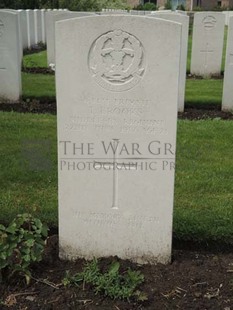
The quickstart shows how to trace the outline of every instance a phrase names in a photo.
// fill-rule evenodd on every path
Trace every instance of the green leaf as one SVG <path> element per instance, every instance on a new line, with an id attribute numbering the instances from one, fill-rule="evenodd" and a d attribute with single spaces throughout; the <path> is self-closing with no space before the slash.
<path id="1" fill-rule="evenodd" d="M 5 231 L 13 234 L 13 232 L 14 234 L 17 229 L 16 223 L 12 223 Z"/>
<path id="2" fill-rule="evenodd" d="M 35 241 L 34 239 L 27 239 L 29 240 L 25 241 L 25 244 L 30 247 L 32 247 L 34 245 Z"/>
<path id="3" fill-rule="evenodd" d="M 118 262 L 113 262 L 110 267 L 109 270 L 109 272 L 108 273 L 112 275 L 113 274 L 119 273 L 118 272 L 120 267 L 120 263 Z"/>
<path id="4" fill-rule="evenodd" d="M 4 225 L 0 224 L 0 229 L 1 231 L 5 231 L 6 229 L 6 227 Z"/>

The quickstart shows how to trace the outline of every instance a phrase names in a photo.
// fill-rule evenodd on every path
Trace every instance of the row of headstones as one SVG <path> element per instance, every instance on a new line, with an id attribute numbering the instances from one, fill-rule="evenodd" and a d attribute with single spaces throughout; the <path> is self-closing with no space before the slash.
<path id="1" fill-rule="evenodd" d="M 14 11 L 19 14 L 19 19 L 21 31 L 22 46 L 24 50 L 26 48 L 30 49 L 35 45 L 41 42 L 45 44 L 46 42 L 46 34 L 45 15 L 46 11 L 50 11 L 54 12 L 59 11 L 66 11 L 66 9 L 53 10 L 49 9 L 48 10 L 42 9 L 40 10 L 37 9 L 33 10 L 22 10 Z"/>
<path id="2" fill-rule="evenodd" d="M 152 14 L 156 11 L 150 11 L 136 10 L 132 10 L 126 11 L 128 10 L 109 9 L 102 9 L 102 12 L 115 13 L 129 13 L 135 15 L 147 15 L 152 13 Z M 223 13 L 225 17 L 225 24 L 227 27 L 229 23 L 229 19 L 232 15 L 233 17 L 233 11 L 222 11 L 222 15 Z M 186 14 L 189 12 L 185 11 L 177 10 L 176 11 L 170 10 L 161 10 L 160 12 L 166 13 L 177 12 L 181 13 L 182 14 Z"/>
<path id="3" fill-rule="evenodd" d="M 221 68 L 223 48 L 224 38 L 224 23 L 225 19 L 223 13 L 209 12 L 201 12 L 194 15 L 193 35 L 192 46 L 191 69 L 191 74 L 197 76 L 209 77 L 212 76 L 219 76 L 221 73 Z M 182 24 L 182 43 L 180 69 L 179 98 L 179 103 L 178 108 L 179 112 L 184 112 L 184 107 L 185 88 L 186 80 L 186 70 L 188 46 L 189 24 L 189 17 L 181 11 L 180 12 L 162 11 L 156 11 L 146 17 L 157 17 L 177 22 Z M 47 38 L 47 45 L 48 65 L 55 64 L 55 23 L 59 21 L 81 16 L 92 15 L 96 13 L 66 12 L 58 12 L 56 13 L 46 12 Z M 228 74 L 230 66 L 227 56 L 231 54 L 230 47 L 231 34 L 229 33 L 228 39 L 229 43 L 229 47 L 226 52 L 225 77 L 224 84 L 228 86 Z M 225 95 L 229 92 L 225 86 L 224 89 L 222 109 L 229 110 L 233 108 L 233 102 L 229 102 L 229 96 Z"/>
<path id="4" fill-rule="evenodd" d="M 46 44 L 46 37 L 45 14 L 46 11 L 56 12 L 57 11 L 65 11 L 67 10 L 23 10 L 1 9 L 0 12 L 0 100 L 18 101 L 22 93 L 21 72 L 21 66 L 23 55 L 23 49 L 32 47 L 41 42 Z"/>
<path id="5" fill-rule="evenodd" d="M 211 12 L 195 13 L 193 36 L 191 70 L 191 74 L 208 76 L 209 75 L 220 74 L 221 69 L 224 29 L 224 21 L 223 14 Z M 0 27 L 0 65 L 1 79 L 6 82 L 1 83 L 1 89 L 0 96 L 15 101 L 19 99 L 21 92 L 21 76 L 20 71 L 22 54 L 22 50 L 19 48 L 20 44 L 20 37 L 18 15 L 15 11 L 7 11 L 1 10 Z M 176 13 L 169 13 L 155 12 L 148 17 L 157 17 L 177 22 L 182 24 L 182 42 L 180 68 L 179 98 L 178 111 L 184 112 L 184 103 L 186 76 L 187 53 L 188 41 L 189 18 L 187 15 Z M 47 11 L 46 16 L 47 50 L 48 54 L 48 64 L 55 63 L 55 23 L 59 21 L 77 17 L 95 15 L 95 13 L 79 12 L 71 12 Z M 231 27 L 229 26 L 228 44 L 225 70 L 224 89 L 222 110 L 231 110 L 233 107 L 233 98 L 231 101 L 231 71 L 233 60 L 232 61 L 231 32 Z M 16 26 L 15 34 L 3 35 L 7 29 L 15 29 Z M 6 52 L 10 49 L 6 46 L 12 46 L 13 42 L 15 43 L 15 48 L 11 49 L 11 53 Z M 15 41 L 10 40 L 11 36 Z M 14 63 L 14 70 L 11 68 Z M 14 57 L 17 51 L 17 57 Z M 15 87 L 8 85 L 17 85 Z M 15 26 L 11 27 L 10 23 Z M 15 81 L 10 83 L 7 81 Z M 9 15 L 9 21 L 7 18 Z"/>

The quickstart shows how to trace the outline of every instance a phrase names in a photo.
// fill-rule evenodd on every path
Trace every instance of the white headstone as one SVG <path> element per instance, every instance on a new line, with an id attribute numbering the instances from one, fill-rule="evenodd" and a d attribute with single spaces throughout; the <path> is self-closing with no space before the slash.
<path id="1" fill-rule="evenodd" d="M 73 18 L 78 17 L 93 15 L 95 14 L 93 13 L 83 12 L 57 11 L 53 11 L 51 12 L 47 12 L 46 15 L 46 23 L 47 43 L 47 57 L 48 65 L 55 64 L 55 24 L 57 21 L 69 19 Z"/>
<path id="2" fill-rule="evenodd" d="M 179 112 L 183 112 L 184 110 L 185 93 L 186 77 L 187 54 L 188 50 L 188 46 L 189 24 L 189 18 L 187 15 L 174 13 L 161 13 L 161 12 L 157 14 L 155 13 L 150 17 L 155 17 L 164 19 L 176 22 L 182 24 L 182 34 L 181 47 L 180 68 L 179 87 L 179 91 L 178 110 Z"/>
<path id="3" fill-rule="evenodd" d="M 34 12 L 34 20 L 35 36 L 35 43 L 37 44 L 41 42 L 42 42 L 42 24 L 41 11 L 37 9 L 35 9 Z"/>
<path id="4" fill-rule="evenodd" d="M 20 25 L 22 41 L 22 45 L 23 49 L 27 48 L 28 46 L 27 28 L 27 20 L 26 11 L 24 10 L 18 10 L 19 17 L 20 21 Z"/>
<path id="5" fill-rule="evenodd" d="M 229 19 L 228 34 L 227 40 L 226 57 L 225 64 L 224 79 L 223 89 L 222 110 L 225 111 L 233 111 L 233 17 L 230 17 Z"/>
<path id="6" fill-rule="evenodd" d="M 225 26 L 228 26 L 229 22 L 229 11 L 223 11 L 222 14 L 224 14 L 225 18 Z"/>
<path id="7" fill-rule="evenodd" d="M 34 12 L 31 10 L 26 10 L 27 22 L 27 26 L 28 42 L 28 46 L 29 50 L 34 44 L 35 46 L 36 41 L 35 36 L 35 29 L 34 16 Z"/>
<path id="8" fill-rule="evenodd" d="M 46 43 L 46 36 L 45 21 L 45 14 L 46 10 L 45 9 L 41 9 L 41 19 L 42 35 L 42 43 Z"/>
<path id="9" fill-rule="evenodd" d="M 180 50 L 181 38 L 181 25 L 176 23 L 160 19 L 120 15 L 86 17 L 56 22 L 56 86 L 57 90 L 59 157 L 59 223 L 60 257 L 64 259 L 103 257 L 114 255 L 142 263 L 170 262 L 171 254 L 175 153 Z"/>
<path id="10" fill-rule="evenodd" d="M 193 34 L 192 46 L 191 67 L 191 74 L 198 76 L 202 76 L 207 77 L 213 75 L 220 75 L 221 71 L 224 33 L 225 19 L 223 14 L 218 12 L 201 12 L 199 13 L 195 13 L 194 17 Z"/>
<path id="11" fill-rule="evenodd" d="M 23 55 L 23 48 L 22 37 L 21 24 L 19 12 L 17 10 L 9 9 L 1 9 L 0 11 L 12 12 L 12 13 L 16 14 L 17 18 L 17 22 L 18 24 L 17 28 L 19 40 L 19 47 L 17 51 L 18 51 L 20 60 L 22 61 Z"/>
<path id="12" fill-rule="evenodd" d="M 0 13 L 0 101 L 8 100 L 13 101 L 19 100 L 21 93 L 21 62 L 19 50 L 20 48 L 20 43 L 18 27 L 18 14 L 1 10 Z"/>

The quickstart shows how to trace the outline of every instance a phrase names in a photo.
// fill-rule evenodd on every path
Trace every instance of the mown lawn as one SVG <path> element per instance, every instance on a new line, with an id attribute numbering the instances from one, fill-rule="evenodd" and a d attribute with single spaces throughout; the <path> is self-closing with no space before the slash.
<path id="1" fill-rule="evenodd" d="M 23 58 L 23 67 L 29 68 L 33 68 L 37 67 L 42 68 L 46 68 L 47 66 L 47 52 L 45 51 L 40 51 L 42 52 L 26 55 Z"/>
<path id="2" fill-rule="evenodd" d="M 233 243 L 233 193 L 232 189 L 233 179 L 233 162 L 232 158 L 233 150 L 233 122 L 217 120 L 193 121 L 178 120 L 177 162 L 175 192 L 174 233 L 176 237 L 185 240 L 221 240 L 228 243 Z M 0 222 L 7 223 L 18 213 L 25 212 L 34 212 L 44 221 L 53 226 L 57 226 L 58 202 L 57 193 L 56 116 L 46 115 L 24 114 L 1 112 L 0 119 Z M 41 171 L 34 167 L 32 163 L 45 157 L 49 159 L 47 170 Z M 42 145 L 43 141 L 49 141 L 47 147 L 42 147 L 42 151 L 30 152 L 31 141 L 37 141 L 37 144 Z"/>
<path id="3" fill-rule="evenodd" d="M 39 99 L 48 98 L 55 99 L 56 95 L 55 86 L 55 79 L 54 75 L 44 74 L 38 74 L 24 73 L 23 71 L 22 76 L 22 84 L 23 98 L 25 99 L 30 98 L 34 98 Z"/>
<path id="4" fill-rule="evenodd" d="M 223 80 L 206 80 L 196 79 L 198 80 L 190 79 L 186 80 L 186 89 L 185 102 L 198 105 L 199 104 L 213 104 L 220 105 L 222 100 L 222 96 Z M 22 73 L 23 95 L 23 99 L 31 98 L 35 98 L 39 99 L 50 98 L 55 100 L 55 78 L 53 75 L 37 74 L 26 73 Z"/>

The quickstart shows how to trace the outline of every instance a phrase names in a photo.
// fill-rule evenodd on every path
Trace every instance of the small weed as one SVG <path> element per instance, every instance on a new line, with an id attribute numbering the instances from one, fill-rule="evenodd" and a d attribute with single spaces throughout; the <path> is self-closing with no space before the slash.
<path id="1" fill-rule="evenodd" d="M 134 271 L 129 268 L 125 273 L 120 273 L 120 262 L 113 262 L 107 271 L 103 273 L 99 267 L 98 262 L 95 258 L 94 260 L 86 264 L 83 271 L 72 276 L 67 272 L 65 277 L 63 280 L 63 285 L 67 286 L 72 285 L 78 286 L 82 283 L 83 285 L 88 284 L 92 285 L 96 294 L 101 293 L 113 299 L 128 299 L 128 300 L 132 297 L 136 298 L 139 301 L 143 301 L 147 299 L 146 295 L 140 291 L 135 289 L 144 281 L 144 275 L 139 271 Z"/>

